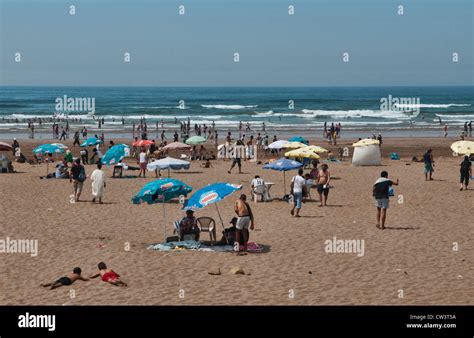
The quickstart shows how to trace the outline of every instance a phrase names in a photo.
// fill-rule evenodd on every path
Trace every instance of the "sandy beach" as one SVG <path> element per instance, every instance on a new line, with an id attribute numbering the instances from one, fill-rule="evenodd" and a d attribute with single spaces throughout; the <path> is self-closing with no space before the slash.
<path id="1" fill-rule="evenodd" d="M 266 247 L 264 252 L 237 256 L 233 253 L 201 252 L 196 251 L 160 252 L 146 249 L 148 245 L 163 242 L 163 218 L 162 205 L 133 205 L 130 200 L 146 183 L 155 179 L 152 172 L 147 178 L 112 179 L 112 168 L 106 168 L 107 184 L 103 205 L 92 204 L 90 179 L 85 182 L 83 196 L 86 202 L 70 203 L 72 185 L 68 180 L 38 179 L 46 173 L 46 165 L 14 164 L 17 173 L 0 175 L 0 204 L 2 208 L 0 223 L 2 238 L 38 240 L 38 255 L 32 258 L 28 253 L 1 254 L 0 305 L 322 305 L 449 305 L 470 304 L 474 303 L 472 213 L 474 206 L 474 186 L 469 191 L 459 191 L 459 165 L 462 157 L 453 157 L 449 146 L 455 139 L 429 138 L 386 138 L 382 148 L 383 164 L 375 167 L 356 167 L 351 165 L 350 158 L 338 163 L 328 163 L 333 180 L 327 207 L 319 208 L 316 190 L 312 191 L 313 200 L 304 203 L 299 220 L 290 215 L 290 204 L 280 200 L 256 204 L 251 202 L 256 222 L 256 230 L 251 232 L 250 239 Z M 282 173 L 263 169 L 261 165 L 251 162 L 243 162 L 243 174 L 227 173 L 231 162 L 218 160 L 208 169 L 200 168 L 200 161 L 193 161 L 189 171 L 172 172 L 171 176 L 193 187 L 193 191 L 215 182 L 242 184 L 244 193 L 249 194 L 251 179 L 258 173 L 264 180 L 276 183 L 271 192 L 273 197 L 282 197 L 284 188 Z M 40 283 L 53 281 L 80 265 L 85 276 L 96 273 L 99 261 L 104 261 L 121 275 L 128 284 L 127 288 L 114 287 L 97 279 L 87 282 L 80 281 L 53 291 L 40 287 Z M 382 170 L 388 170 L 390 178 L 400 179 L 388 211 L 387 230 L 376 229 L 372 185 Z M 339 239 L 359 239 L 365 242 L 364 256 L 359 257 L 353 253 L 326 253 L 325 240 Z M 432 148 L 436 163 L 434 181 L 424 181 L 423 163 L 410 162 L 413 155 L 420 158 L 427 148 Z M 218 204 L 226 227 L 234 215 L 233 204 L 237 197 L 238 192 Z M 179 203 L 167 203 L 167 233 L 172 234 L 172 220 L 179 220 L 184 214 Z M 208 216 L 218 220 L 216 208 L 209 206 L 196 212 L 196 216 Z M 32 148 L 41 142 L 20 140 L 22 151 L 30 158 Z M 240 266 L 248 275 L 234 275 L 229 270 Z M 400 161 L 390 160 L 389 153 L 396 151 L 401 157 Z M 80 147 L 73 148 L 71 140 L 66 143 L 76 157 Z M 218 268 L 223 274 L 216 276 L 207 273 Z M 88 165 L 86 169 L 88 176 L 96 166 Z M 328 145 L 318 139 L 310 144 Z M 287 172 L 287 182 L 296 172 Z M 458 242 L 458 251 L 453 250 L 453 242 Z M 345 140 L 341 145 L 349 145 L 353 140 Z M 202 239 L 207 240 L 210 236 L 203 232 Z M 404 203 L 396 203 L 400 194 Z M 113 140 L 118 143 L 131 140 Z M 403 298 L 398 297 L 403 289 Z"/>

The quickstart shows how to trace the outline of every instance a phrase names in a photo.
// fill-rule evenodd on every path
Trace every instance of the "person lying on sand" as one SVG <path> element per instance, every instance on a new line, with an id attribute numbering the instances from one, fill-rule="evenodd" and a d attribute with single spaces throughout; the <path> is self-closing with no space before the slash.
<path id="1" fill-rule="evenodd" d="M 127 285 L 125 282 L 120 279 L 120 275 L 112 270 L 113 269 L 108 269 L 105 263 L 101 261 L 98 265 L 99 273 L 90 276 L 91 279 L 101 276 L 101 279 L 105 282 L 107 282 L 113 285 L 118 286 L 126 287 Z"/>
<path id="2" fill-rule="evenodd" d="M 73 272 L 68 275 L 69 276 L 62 277 L 57 280 L 56 281 L 51 283 L 41 284 L 41 286 L 46 287 L 50 287 L 50 290 L 60 287 L 64 285 L 67 286 L 71 285 L 77 280 L 88 281 L 89 279 L 81 276 L 81 272 L 82 272 L 81 268 L 77 267 L 74 267 Z"/>

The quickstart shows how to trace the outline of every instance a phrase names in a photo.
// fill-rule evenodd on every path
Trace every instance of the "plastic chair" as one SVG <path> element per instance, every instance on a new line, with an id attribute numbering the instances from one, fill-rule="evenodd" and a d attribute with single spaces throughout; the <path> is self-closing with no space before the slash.
<path id="1" fill-rule="evenodd" d="M 255 203 L 257 203 L 259 197 L 262 197 L 265 202 L 266 200 L 266 186 L 263 184 L 262 184 L 254 187 L 252 191 L 253 198 Z"/>
<path id="2" fill-rule="evenodd" d="M 215 220 L 209 217 L 200 217 L 196 220 L 201 232 L 209 232 L 210 237 L 211 241 L 216 241 L 216 224 Z"/>

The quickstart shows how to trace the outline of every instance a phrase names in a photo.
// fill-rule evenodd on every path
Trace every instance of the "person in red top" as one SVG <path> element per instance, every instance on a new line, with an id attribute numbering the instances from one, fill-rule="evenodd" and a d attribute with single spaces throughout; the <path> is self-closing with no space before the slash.
<path id="1" fill-rule="evenodd" d="M 111 269 L 108 269 L 105 263 L 101 261 L 98 265 L 99 273 L 90 276 L 91 279 L 94 278 L 101 276 L 101 279 L 105 282 L 107 282 L 113 285 L 118 286 L 126 287 L 127 285 L 125 282 L 120 279 L 120 275 Z"/>

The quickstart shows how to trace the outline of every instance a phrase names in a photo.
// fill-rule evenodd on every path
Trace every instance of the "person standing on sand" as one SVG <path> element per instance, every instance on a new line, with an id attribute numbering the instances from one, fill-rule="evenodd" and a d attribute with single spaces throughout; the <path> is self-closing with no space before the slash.
<path id="1" fill-rule="evenodd" d="M 298 175 L 294 176 L 291 181 L 291 186 L 290 194 L 292 194 L 294 199 L 294 203 L 293 207 L 290 212 L 290 214 L 295 216 L 296 217 L 302 217 L 299 215 L 302 205 L 302 201 L 303 197 L 305 194 L 306 185 L 306 181 L 303 176 L 303 170 L 301 167 L 298 171 Z M 296 210 L 296 215 L 295 212 L 295 208 Z"/>
<path id="2" fill-rule="evenodd" d="M 469 161 L 469 156 L 466 155 L 460 165 L 460 185 L 461 183 L 460 191 L 464 190 L 468 190 L 469 179 L 472 175 L 472 165 L 470 159 Z"/>
<path id="3" fill-rule="evenodd" d="M 448 135 L 448 124 L 445 124 L 444 127 L 444 137 L 445 139 Z"/>
<path id="4" fill-rule="evenodd" d="M 316 185 L 320 200 L 320 207 L 327 206 L 327 202 L 329 191 L 329 184 L 331 179 L 327 164 L 323 164 L 320 168 L 316 181 Z"/>
<path id="5" fill-rule="evenodd" d="M 424 166 L 425 180 L 433 180 L 432 175 L 432 174 L 434 171 L 434 161 L 432 151 L 432 149 L 428 149 L 426 153 L 423 156 Z"/>
<path id="6" fill-rule="evenodd" d="M 241 195 L 234 205 L 234 210 L 238 217 L 236 224 L 236 238 L 235 242 L 240 243 L 240 237 L 243 236 L 243 246 L 242 251 L 246 251 L 249 238 L 249 228 L 254 231 L 254 217 L 250 205 L 246 201 L 246 194 L 241 194 Z"/>
<path id="7" fill-rule="evenodd" d="M 399 179 L 395 182 L 388 179 L 388 175 L 387 171 L 381 171 L 381 177 L 377 179 L 373 186 L 373 196 L 375 199 L 375 204 L 377 208 L 377 222 L 376 227 L 384 231 L 385 227 L 386 215 L 389 204 L 389 190 L 390 186 L 399 184 Z"/>
<path id="8" fill-rule="evenodd" d="M 104 189 L 106 186 L 105 178 L 105 174 L 101 169 L 103 164 L 99 163 L 97 165 L 97 169 L 94 170 L 91 175 L 92 187 L 92 195 L 93 197 L 92 202 L 95 203 L 97 197 L 98 201 L 99 199 L 99 204 L 102 204 L 102 199 L 104 191 Z"/>
<path id="9" fill-rule="evenodd" d="M 144 146 L 143 148 L 142 146 L 139 156 L 139 161 L 140 171 L 138 177 L 141 177 L 142 172 L 143 173 L 143 177 L 146 178 L 146 173 L 148 160 L 147 157 Z"/>
<path id="10" fill-rule="evenodd" d="M 84 166 L 81 163 L 79 158 L 77 158 L 75 162 L 73 164 L 71 170 L 70 178 L 70 182 L 74 181 L 73 182 L 74 192 L 74 198 L 75 202 L 79 202 L 80 200 L 80 196 L 83 188 L 83 184 L 86 179 L 86 174 Z"/>
<path id="11" fill-rule="evenodd" d="M 80 146 L 79 133 L 79 131 L 76 131 L 74 134 L 73 140 L 74 138 L 73 146 L 75 147 L 76 145 Z"/>

